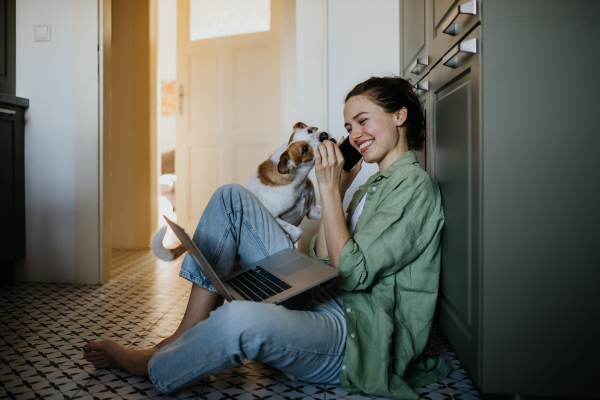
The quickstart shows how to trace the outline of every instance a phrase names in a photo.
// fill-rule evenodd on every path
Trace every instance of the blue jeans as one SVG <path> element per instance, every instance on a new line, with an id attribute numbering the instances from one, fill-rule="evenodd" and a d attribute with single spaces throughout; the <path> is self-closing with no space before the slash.
<path id="1" fill-rule="evenodd" d="M 337 383 L 344 354 L 346 334 L 346 324 L 342 308 L 343 292 L 331 284 L 324 287 L 318 286 L 303 296 L 297 296 L 294 309 L 279 305 L 257 303 L 248 301 L 234 301 L 226 304 L 211 313 L 209 317 L 186 332 L 175 342 L 164 347 L 152 357 L 148 366 L 150 379 L 160 391 L 168 393 L 222 372 L 241 363 L 244 359 L 255 360 L 279 369 L 291 378 L 316 383 Z M 284 249 L 293 247 L 292 243 L 274 219 L 256 198 L 239 185 L 227 185 L 217 190 L 206 207 L 195 232 L 193 240 L 219 275 L 224 276 L 231 272 L 237 252 L 243 265 L 248 265 Z M 196 267 L 190 256 L 186 254 L 180 275 L 208 290 L 215 291 Z"/>

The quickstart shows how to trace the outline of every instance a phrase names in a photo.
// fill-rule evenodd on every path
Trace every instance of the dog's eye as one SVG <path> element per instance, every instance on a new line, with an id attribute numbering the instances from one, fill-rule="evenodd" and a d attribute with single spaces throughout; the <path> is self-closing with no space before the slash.
<path id="1" fill-rule="evenodd" d="M 304 146 L 302 149 L 303 154 L 307 153 L 308 151 L 308 146 Z"/>

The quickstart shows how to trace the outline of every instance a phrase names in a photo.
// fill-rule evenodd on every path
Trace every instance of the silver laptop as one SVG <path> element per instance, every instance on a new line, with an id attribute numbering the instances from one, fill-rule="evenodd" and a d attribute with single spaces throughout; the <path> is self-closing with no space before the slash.
<path id="1" fill-rule="evenodd" d="M 199 270 L 207 279 L 220 295 L 228 301 L 241 300 L 278 304 L 313 287 L 333 278 L 338 275 L 338 270 L 319 261 L 311 258 L 293 249 L 286 249 L 232 273 L 222 278 L 218 277 L 209 263 L 184 229 L 165 217 L 165 219 L 189 254 L 195 259 Z"/>

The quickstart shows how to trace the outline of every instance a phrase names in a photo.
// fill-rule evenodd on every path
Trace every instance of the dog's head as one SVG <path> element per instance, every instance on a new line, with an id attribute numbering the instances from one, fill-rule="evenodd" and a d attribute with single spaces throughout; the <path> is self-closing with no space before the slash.
<path id="1" fill-rule="evenodd" d="M 278 171 L 282 174 L 289 174 L 295 168 L 305 165 L 311 169 L 314 164 L 314 151 L 316 151 L 318 144 L 326 140 L 330 140 L 336 142 L 327 132 L 320 131 L 315 127 L 309 127 L 301 121 L 294 125 L 294 131 L 289 140 L 287 149 L 281 154 L 278 166 Z"/>

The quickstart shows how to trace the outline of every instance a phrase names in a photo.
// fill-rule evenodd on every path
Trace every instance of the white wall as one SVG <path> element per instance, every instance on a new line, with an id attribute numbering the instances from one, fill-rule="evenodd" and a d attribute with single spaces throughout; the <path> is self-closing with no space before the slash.
<path id="1" fill-rule="evenodd" d="M 296 2 L 297 96 L 297 110 L 298 120 L 329 131 L 336 139 L 347 135 L 344 128 L 343 109 L 345 96 L 355 85 L 373 76 L 400 75 L 400 17 L 399 0 L 302 0 Z M 344 209 L 349 203 L 353 192 L 372 175 L 378 171 L 377 165 L 363 164 L 363 168 L 350 189 L 344 203 Z M 311 239 L 318 229 L 318 222 L 305 219 L 301 225 L 304 233 L 299 243 L 300 250 L 306 253 Z M 310 177 L 316 185 L 315 175 L 312 171 Z"/>
<path id="2" fill-rule="evenodd" d="M 76 7 L 74 0 L 18 0 L 16 4 L 16 95 L 30 100 L 30 108 L 26 111 L 25 138 L 26 251 L 26 256 L 15 264 L 15 280 L 76 283 L 76 186 L 75 169 L 86 166 L 77 165 L 75 147 L 88 151 L 89 135 L 86 122 L 76 118 L 76 102 L 80 101 L 79 107 L 87 105 L 87 99 L 75 96 L 82 91 L 76 79 L 76 18 L 89 18 L 85 12 L 89 7 L 80 4 Z M 34 27 L 35 23 L 51 23 L 51 42 L 34 42 Z M 89 79 L 92 70 L 90 64 L 93 60 L 93 37 L 85 36 L 89 51 L 79 55 Z M 97 9 L 92 21 L 80 20 L 81 24 L 98 27 Z M 97 169 L 97 159 L 86 159 L 85 164 Z M 90 237 L 80 230 L 80 239 Z M 84 135 L 76 144 L 76 134 Z M 96 125 L 96 146 L 98 142 Z M 86 212 L 85 206 L 79 211 Z"/>
<path id="3" fill-rule="evenodd" d="M 399 0 L 328 0 L 328 123 L 330 132 L 336 137 L 347 136 L 344 126 L 343 111 L 345 95 L 357 84 L 373 76 L 400 76 L 400 17 Z M 352 193 L 372 175 L 378 171 L 377 165 L 363 163 L 362 169 L 344 200 L 344 209 L 348 206 Z"/>
<path id="4" fill-rule="evenodd" d="M 158 5 L 158 59 L 159 81 L 173 81 L 177 79 L 177 36 L 177 0 L 159 0 Z M 175 150 L 176 145 L 176 116 L 163 116 L 159 114 L 159 139 L 160 148 L 159 150 L 160 154 Z"/>

